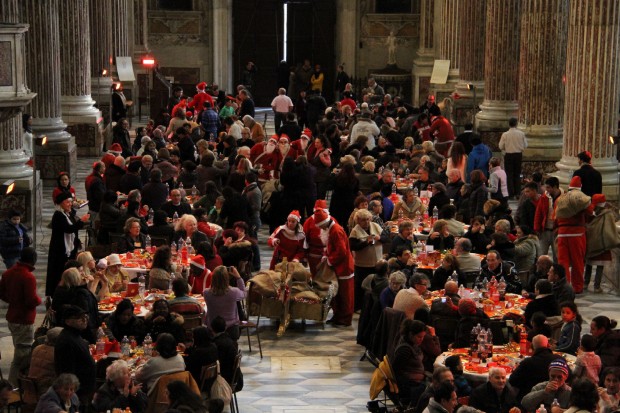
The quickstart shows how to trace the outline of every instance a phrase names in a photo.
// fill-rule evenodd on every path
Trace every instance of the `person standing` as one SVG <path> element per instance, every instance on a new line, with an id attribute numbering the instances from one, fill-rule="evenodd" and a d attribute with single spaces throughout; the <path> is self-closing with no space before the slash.
<path id="1" fill-rule="evenodd" d="M 278 96 L 273 99 L 271 103 L 272 110 L 274 111 L 274 120 L 275 130 L 276 134 L 279 134 L 282 123 L 286 120 L 286 117 L 289 112 L 292 112 L 294 106 L 292 101 L 286 94 L 286 88 L 279 88 L 278 92 Z"/>
<path id="2" fill-rule="evenodd" d="M 246 68 L 243 70 L 241 80 L 242 83 L 245 88 L 252 93 L 255 93 L 255 76 L 257 72 L 257 67 L 253 62 L 250 61 L 246 64 Z"/>
<path id="3" fill-rule="evenodd" d="M 9 304 L 6 316 L 14 347 L 14 354 L 10 369 L 9 380 L 14 385 L 18 385 L 18 376 L 28 364 L 30 357 L 30 351 L 34 338 L 34 324 L 36 313 L 36 307 L 42 302 L 37 293 L 36 279 L 33 272 L 37 259 L 37 254 L 35 248 L 27 247 L 22 250 L 19 261 L 2 275 L 0 282 L 0 299 Z"/>
<path id="4" fill-rule="evenodd" d="M 246 115 L 250 115 L 251 117 L 255 117 L 255 106 L 253 101 L 248 91 L 243 88 L 239 93 L 238 97 L 241 102 L 239 109 L 238 116 L 241 120 Z"/>
<path id="5" fill-rule="evenodd" d="M 517 128 L 517 119 L 513 117 L 509 121 L 510 129 L 502 134 L 499 143 L 499 148 L 504 154 L 504 166 L 507 177 L 507 185 L 510 198 L 518 198 L 520 194 L 520 180 L 522 161 L 522 156 L 523 152 L 528 146 L 526 134 Z"/>
<path id="6" fill-rule="evenodd" d="M 582 186 L 581 191 L 585 194 L 591 197 L 595 194 L 602 194 L 602 178 L 601 173 L 592 166 L 591 163 L 592 154 L 588 151 L 583 151 L 577 155 L 580 168 L 574 172 L 573 177 L 577 176 L 581 178 Z"/>
<path id="7" fill-rule="evenodd" d="M 130 100 L 126 99 L 123 90 L 122 84 L 119 83 L 114 89 L 112 96 L 112 121 L 118 122 L 122 119 L 127 117 L 128 108 L 134 103 Z"/>
<path id="8" fill-rule="evenodd" d="M 507 186 L 507 176 L 505 171 L 501 168 L 499 159 L 493 156 L 489 161 L 489 170 L 490 174 L 489 181 L 489 185 L 486 191 L 490 193 L 490 199 L 494 199 L 499 201 L 506 206 L 508 205 L 509 194 Z"/>
<path id="9" fill-rule="evenodd" d="M 28 235 L 26 227 L 21 222 L 21 213 L 15 209 L 9 212 L 6 220 L 0 225 L 0 253 L 7 269 L 11 268 L 18 260 L 23 249 L 29 246 L 32 242 L 32 238 Z"/>
<path id="10" fill-rule="evenodd" d="M 350 79 L 348 75 L 344 70 L 344 64 L 342 64 L 337 66 L 337 73 L 335 85 L 335 89 L 336 101 L 337 101 L 343 98 L 346 84 L 349 83 Z M 354 107 L 351 108 L 354 109 Z"/>

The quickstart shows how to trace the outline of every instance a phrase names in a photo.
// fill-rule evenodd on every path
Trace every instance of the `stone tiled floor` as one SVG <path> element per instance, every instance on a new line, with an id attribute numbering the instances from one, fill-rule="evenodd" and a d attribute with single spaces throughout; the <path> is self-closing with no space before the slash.
<path id="1" fill-rule="evenodd" d="M 368 399 L 368 386 L 373 367 L 366 361 L 359 361 L 364 349 L 355 343 L 357 315 L 351 328 L 340 328 L 310 323 L 303 325 L 299 322 L 292 322 L 283 337 L 277 338 L 277 324 L 268 319 L 261 319 L 260 332 L 264 358 L 260 359 L 256 338 L 252 336 L 252 353 L 248 351 L 247 338 L 242 337 L 239 342 L 243 353 L 242 368 L 245 380 L 244 389 L 238 395 L 240 408 L 245 413 L 303 413 L 314 412 L 349 413 L 366 411 L 365 405 Z M 584 319 L 584 332 L 588 331 L 588 324 L 594 316 L 601 314 L 620 320 L 619 298 L 612 293 L 596 294 L 589 293 L 577 300 Z M 43 224 L 39 229 L 38 243 L 39 261 L 36 272 L 40 295 L 44 294 L 44 284 L 50 231 L 45 228 L 53 213 L 51 198 L 52 188 L 43 188 Z M 0 349 L 2 356 L 0 367 L 6 376 L 13 350 L 5 318 L 6 309 L 3 305 L 0 309 Z M 79 158 L 78 163 L 78 180 L 74 185 L 80 198 L 84 198 L 84 179 L 90 172 L 93 158 Z M 270 250 L 266 243 L 268 235 L 266 227 L 259 232 L 259 238 L 263 268 L 269 267 Z M 38 310 L 37 322 L 41 321 L 44 309 L 42 305 Z M 271 121 L 267 131 L 273 133 Z"/>

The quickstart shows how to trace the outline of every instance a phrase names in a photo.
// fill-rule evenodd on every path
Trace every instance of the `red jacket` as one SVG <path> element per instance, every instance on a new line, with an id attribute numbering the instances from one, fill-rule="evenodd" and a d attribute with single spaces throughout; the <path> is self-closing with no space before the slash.
<path id="1" fill-rule="evenodd" d="M 536 233 L 542 233 L 545 228 L 545 224 L 547 220 L 548 216 L 549 208 L 549 203 L 553 201 L 550 195 L 546 191 L 539 199 L 536 208 L 534 220 L 534 228 L 533 228 Z M 552 211 L 554 208 L 552 205 Z"/>
<path id="2" fill-rule="evenodd" d="M 328 264 L 333 267 L 337 277 L 340 279 L 348 279 L 353 277 L 354 267 L 354 259 L 350 251 L 349 240 L 343 228 L 334 221 L 329 228 L 329 233 L 327 245 L 325 250 L 325 254 L 328 260 Z"/>
<path id="3" fill-rule="evenodd" d="M 189 108 L 195 108 L 195 112 L 199 112 L 203 111 L 205 102 L 209 102 L 214 109 L 214 102 L 212 97 L 208 93 L 204 92 L 200 92 L 193 96 L 192 101 L 186 106 Z"/>
<path id="4" fill-rule="evenodd" d="M 11 323 L 30 325 L 34 324 L 36 313 L 36 307 L 42 302 L 37 293 L 36 279 L 32 272 L 35 268 L 25 263 L 19 262 L 5 272 L 0 280 L 0 299 L 8 303 L 9 307 L 6 316 L 7 321 Z"/>
<path id="5" fill-rule="evenodd" d="M 436 151 L 440 153 L 445 157 L 447 157 L 447 154 L 451 146 L 452 141 L 455 139 L 454 132 L 449 120 L 442 116 L 437 116 L 432 119 L 429 131 L 430 135 L 435 137 L 437 139 L 437 143 L 435 146 Z"/>
<path id="6" fill-rule="evenodd" d="M 197 277 L 190 275 L 188 278 L 188 282 L 191 288 L 190 294 L 203 294 L 204 290 L 211 287 L 212 276 L 212 272 L 206 267 L 201 275 Z"/>

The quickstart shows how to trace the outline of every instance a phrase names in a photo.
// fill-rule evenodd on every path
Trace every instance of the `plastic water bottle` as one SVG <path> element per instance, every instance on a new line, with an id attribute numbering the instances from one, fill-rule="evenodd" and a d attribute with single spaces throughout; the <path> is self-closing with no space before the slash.
<path id="1" fill-rule="evenodd" d="M 124 356 L 129 356 L 131 352 L 131 345 L 130 341 L 126 335 L 125 335 L 121 342 L 121 354 Z"/>
<path id="2" fill-rule="evenodd" d="M 458 282 L 458 275 L 456 271 L 453 271 L 452 275 L 450 276 L 449 277 L 448 281 Z"/>
<path id="3" fill-rule="evenodd" d="M 419 191 L 417 187 L 416 186 L 413 190 L 414 195 L 417 197 L 419 196 Z"/>
<path id="4" fill-rule="evenodd" d="M 185 242 L 182 237 L 180 238 L 179 239 L 177 245 L 177 252 L 183 251 L 182 250 L 184 247 L 185 249 Z"/>
<path id="5" fill-rule="evenodd" d="M 154 220 L 154 210 L 151 208 L 150 207 L 148 214 L 148 224 L 152 225 Z"/>
<path id="6" fill-rule="evenodd" d="M 396 194 L 397 190 L 396 184 L 393 184 L 392 187 L 392 194 Z"/>
<path id="7" fill-rule="evenodd" d="M 173 241 L 172 240 L 170 247 L 172 255 L 176 255 L 177 253 L 177 246 L 175 242 Z"/>
<path id="8" fill-rule="evenodd" d="M 173 224 L 176 224 L 178 222 L 179 216 L 177 212 L 175 211 L 173 215 Z"/>
<path id="9" fill-rule="evenodd" d="M 407 178 L 410 174 L 410 169 L 408 168 L 407 167 L 405 171 L 405 175 Z"/>
<path id="10" fill-rule="evenodd" d="M 432 218 L 434 224 L 438 219 L 438 210 L 436 206 L 433 209 L 432 214 Z"/>
<path id="11" fill-rule="evenodd" d="M 382 174 L 384 170 L 384 168 L 385 167 L 381 166 L 378 171 L 379 174 Z"/>
<path id="12" fill-rule="evenodd" d="M 544 408 L 544 404 L 541 403 L 539 408 L 536 411 L 536 413 L 547 413 L 547 411 L 545 407 Z"/>
<path id="13" fill-rule="evenodd" d="M 147 251 L 150 251 L 151 249 L 151 238 L 147 233 L 145 240 L 145 247 Z"/>
<path id="14" fill-rule="evenodd" d="M 459 297 L 464 298 L 464 293 L 465 289 L 463 285 L 461 283 L 458 290 L 458 293 Z"/>
<path id="15" fill-rule="evenodd" d="M 151 337 L 150 334 L 147 334 L 144 339 L 143 341 L 144 355 L 149 357 L 152 356 L 152 346 L 153 342 Z"/>
<path id="16" fill-rule="evenodd" d="M 198 191 L 196 187 L 196 185 L 193 185 L 191 190 L 191 194 L 193 198 L 197 197 L 198 193 Z"/>
<path id="17" fill-rule="evenodd" d="M 183 190 L 184 188 L 183 184 L 181 181 L 178 186 L 179 191 L 180 190 Z"/>
<path id="18" fill-rule="evenodd" d="M 106 336 L 104 331 L 102 327 L 99 327 L 97 334 L 96 349 L 96 354 L 99 355 L 103 355 L 105 351 L 105 338 Z"/>
<path id="19" fill-rule="evenodd" d="M 498 291 L 499 295 L 499 300 L 501 301 L 505 301 L 505 297 L 507 285 L 504 277 L 502 276 L 497 286 Z"/>
<path id="20" fill-rule="evenodd" d="M 553 412 L 553 408 L 556 407 L 560 408 L 561 407 L 557 398 L 554 398 L 554 399 L 551 405 L 551 409 Z"/>
<path id="21" fill-rule="evenodd" d="M 139 289 L 139 294 L 141 299 L 145 299 L 144 298 L 146 290 L 146 279 L 144 274 L 141 274 L 138 279 Z"/>
<path id="22" fill-rule="evenodd" d="M 188 255 L 193 255 L 194 253 L 194 247 L 193 249 L 191 238 L 188 236 L 186 239 L 185 243 Z"/>
<path id="23" fill-rule="evenodd" d="M 171 293 L 172 289 L 173 281 L 174 281 L 176 277 L 174 272 L 173 271 L 170 275 L 168 286 L 168 289 Z"/>

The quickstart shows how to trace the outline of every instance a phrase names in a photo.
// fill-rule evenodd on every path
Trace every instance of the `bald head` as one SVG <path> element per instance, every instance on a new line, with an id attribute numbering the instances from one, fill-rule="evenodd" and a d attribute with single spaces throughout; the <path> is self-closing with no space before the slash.
<path id="1" fill-rule="evenodd" d="M 536 262 L 536 268 L 539 273 L 546 274 L 551 267 L 553 263 L 552 258 L 547 255 L 543 255 L 539 256 Z"/>
<path id="2" fill-rule="evenodd" d="M 446 295 L 447 294 L 456 294 L 458 291 L 458 286 L 457 282 L 453 281 L 447 281 L 444 287 Z"/>
<path id="3" fill-rule="evenodd" d="M 534 350 L 536 350 L 540 348 L 547 348 L 549 343 L 548 342 L 548 338 L 545 336 L 541 334 L 534 336 L 532 340 L 532 346 Z"/>

